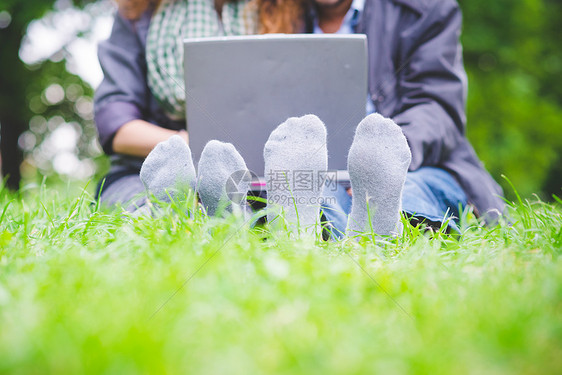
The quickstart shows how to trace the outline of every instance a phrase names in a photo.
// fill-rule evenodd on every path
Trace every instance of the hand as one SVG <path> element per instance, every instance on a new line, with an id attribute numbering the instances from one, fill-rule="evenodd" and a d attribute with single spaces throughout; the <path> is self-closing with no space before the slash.
<path id="1" fill-rule="evenodd" d="M 188 145 L 189 143 L 189 136 L 187 131 L 183 129 L 179 131 L 178 130 L 178 135 L 184 139 L 184 140 Z"/>
<path id="2" fill-rule="evenodd" d="M 188 143 L 188 133 L 184 130 L 177 131 L 164 128 L 142 120 L 134 120 L 125 124 L 117 130 L 112 144 L 114 152 L 122 154 L 140 157 L 146 157 L 158 143 L 166 140 L 175 135 L 178 135 Z"/>

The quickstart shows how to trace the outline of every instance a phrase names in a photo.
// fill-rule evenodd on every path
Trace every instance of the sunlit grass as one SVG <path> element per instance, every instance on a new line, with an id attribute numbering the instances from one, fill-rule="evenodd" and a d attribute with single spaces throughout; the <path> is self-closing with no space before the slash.
<path id="1" fill-rule="evenodd" d="M 558 373 L 562 366 L 562 216 L 559 205 L 521 201 L 510 207 L 510 222 L 486 228 L 467 210 L 460 225 L 463 235 L 456 239 L 442 232 L 430 232 L 407 226 L 403 236 L 378 243 L 368 236 L 358 241 L 323 242 L 314 237 L 295 240 L 282 233 L 269 234 L 266 228 L 251 229 L 241 218 L 209 219 L 198 213 L 188 215 L 191 201 L 165 206 L 157 219 L 101 211 L 88 191 L 41 186 L 28 188 L 20 198 L 3 191 L 0 203 L 0 373 L 243 373 L 338 373 L 342 374 L 387 373 L 475 373 Z"/>

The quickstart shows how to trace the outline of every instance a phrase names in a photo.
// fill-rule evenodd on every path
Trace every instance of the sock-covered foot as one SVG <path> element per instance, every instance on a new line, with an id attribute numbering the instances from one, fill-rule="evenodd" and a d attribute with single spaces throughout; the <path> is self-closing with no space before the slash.
<path id="1" fill-rule="evenodd" d="M 347 235 L 352 236 L 366 232 L 373 232 L 379 235 L 395 235 L 401 233 L 403 228 L 400 221 L 401 197 L 406 175 L 411 159 L 411 153 L 406 139 L 399 126 L 392 121 L 378 114 L 373 114 L 368 116 L 358 125 L 348 158 L 348 167 L 353 195 L 352 208 L 348 220 Z"/>
<path id="2" fill-rule="evenodd" d="M 267 187 L 268 207 L 282 206 L 286 220 L 292 230 L 299 228 L 310 233 L 316 232 L 316 224 L 319 220 L 320 200 L 323 189 L 322 183 L 327 167 L 326 129 L 322 121 L 314 115 L 308 115 L 298 118 L 290 118 L 275 129 L 271 134 L 264 148 L 265 172 Z M 272 223 L 279 213 L 270 209 L 268 213 L 268 221 Z"/>
<path id="3" fill-rule="evenodd" d="M 167 140 L 159 143 L 150 153 L 145 160 L 140 171 L 140 178 L 148 192 L 154 194 L 158 199 L 168 201 L 170 196 L 173 198 L 182 194 L 186 194 L 189 190 L 194 188 L 195 178 L 195 170 L 192 159 L 191 151 L 186 143 L 180 136 L 175 135 Z"/>
<path id="4" fill-rule="evenodd" d="M 211 140 L 206 145 L 202 152 L 198 166 L 197 192 L 209 216 L 224 212 L 232 212 L 234 207 L 244 208 L 246 201 L 246 195 L 250 187 L 251 180 L 251 176 L 242 157 L 231 143 L 225 143 L 215 140 Z"/>

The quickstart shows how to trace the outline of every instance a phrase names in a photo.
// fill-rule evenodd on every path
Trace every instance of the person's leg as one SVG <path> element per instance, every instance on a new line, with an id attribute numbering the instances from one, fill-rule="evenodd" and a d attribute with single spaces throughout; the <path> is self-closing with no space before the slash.
<path id="1" fill-rule="evenodd" d="M 334 240 L 343 239 L 347 225 L 349 212 L 350 214 L 352 199 L 345 188 L 345 187 L 338 183 L 332 183 L 325 186 L 324 189 L 322 199 L 322 212 L 323 216 L 321 220 L 325 231 L 328 231 L 329 237 Z"/>
<path id="2" fill-rule="evenodd" d="M 232 212 L 233 207 L 237 207 L 243 210 L 246 205 L 246 196 L 250 187 L 251 179 L 251 175 L 247 168 L 244 160 L 232 144 L 220 142 L 216 140 L 211 140 L 206 145 L 202 152 L 198 166 L 198 176 L 196 189 L 199 195 L 203 205 L 210 216 L 224 212 Z"/>
<path id="3" fill-rule="evenodd" d="M 402 192 L 407 172 L 411 159 L 410 149 L 400 127 L 391 120 L 376 113 L 368 116 L 358 125 L 348 158 L 348 168 L 353 196 L 351 212 L 348 220 L 347 235 L 352 236 L 359 234 L 372 232 L 378 235 L 396 235 L 402 231 L 402 225 L 400 221 L 400 215 Z"/>
<path id="4" fill-rule="evenodd" d="M 458 183 L 451 174 L 442 169 L 433 167 L 423 167 L 418 170 L 407 174 L 402 200 L 402 208 L 405 213 L 412 218 L 414 224 L 422 221 L 434 229 L 438 229 L 445 221 L 449 219 L 449 228 L 458 231 L 455 221 L 460 217 L 459 209 L 463 209 L 467 204 L 467 198 L 464 192 Z"/>
<path id="5" fill-rule="evenodd" d="M 186 143 L 180 136 L 175 135 L 165 141 L 160 143 L 152 150 L 143 163 L 140 172 L 140 178 L 146 189 L 149 193 L 154 194 L 159 200 L 169 200 L 169 195 L 173 197 L 177 195 L 185 194 L 195 187 L 195 170 L 191 155 L 191 151 Z"/>
<path id="6" fill-rule="evenodd" d="M 408 172 L 402 194 L 402 212 L 411 219 L 412 226 L 422 222 L 434 229 L 439 229 L 445 221 L 449 220 L 448 227 L 458 232 L 456 222 L 462 213 L 458 210 L 467 206 L 467 199 L 465 193 L 455 179 L 445 170 L 432 167 L 424 167 L 414 172 Z M 323 203 L 322 208 L 325 221 L 333 239 L 342 239 L 346 227 L 352 199 L 343 186 L 337 184 L 337 189 L 324 189 Z"/>
<path id="7" fill-rule="evenodd" d="M 322 184 L 321 180 L 326 174 L 327 166 L 326 128 L 320 119 L 313 115 L 307 115 L 299 118 L 290 118 L 275 129 L 271 134 L 264 148 L 265 176 L 267 185 L 268 209 L 268 221 L 271 223 L 275 221 L 278 215 L 272 208 L 280 206 L 284 212 L 284 216 L 289 227 L 297 231 L 304 230 L 310 233 L 316 232 L 319 219 Z"/>
<path id="8" fill-rule="evenodd" d="M 140 173 L 140 179 L 148 192 L 154 194 L 158 199 L 168 200 L 168 194 L 171 196 L 185 194 L 195 188 L 209 215 L 215 215 L 219 208 L 230 210 L 232 202 L 231 198 L 241 203 L 246 196 L 228 197 L 226 190 L 227 184 L 231 183 L 230 192 L 235 194 L 248 189 L 250 181 L 249 174 L 242 173 L 239 180 L 235 181 L 231 179 L 237 177 L 233 173 L 247 171 L 244 161 L 233 145 L 213 140 L 206 145 L 202 153 L 199 164 L 199 176 L 197 180 L 189 146 L 178 136 L 174 136 L 166 141 L 159 143 L 150 153 L 142 165 Z"/>
<path id="9" fill-rule="evenodd" d="M 108 207 L 115 207 L 120 206 L 130 212 L 134 212 L 139 207 L 143 206 L 146 202 L 146 190 L 138 174 L 133 171 L 129 174 L 121 173 L 118 175 L 111 175 L 106 176 L 105 181 L 100 182 L 96 195 L 96 199 L 99 195 L 101 205 Z"/>

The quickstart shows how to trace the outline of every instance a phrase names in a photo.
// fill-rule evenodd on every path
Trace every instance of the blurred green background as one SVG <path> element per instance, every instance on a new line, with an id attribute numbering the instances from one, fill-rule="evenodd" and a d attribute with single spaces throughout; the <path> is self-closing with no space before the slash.
<path id="1" fill-rule="evenodd" d="M 488 169 L 503 187 L 508 197 L 513 197 L 512 191 L 501 177 L 502 173 L 510 179 L 521 194 L 528 197 L 535 193 L 548 200 L 552 194 L 562 195 L 562 60 L 560 16 L 562 12 L 562 3 L 558 0 L 492 0 L 463 0 L 459 2 L 464 13 L 463 37 L 465 64 L 469 78 L 468 116 L 468 136 Z"/>
<path id="2" fill-rule="evenodd" d="M 562 33 L 559 21 L 562 9 L 560 0 L 460 0 L 464 15 L 463 39 L 465 63 L 469 78 L 468 117 L 468 136 L 487 168 L 504 188 L 508 197 L 513 199 L 513 192 L 501 175 L 506 175 L 525 198 L 536 194 L 548 201 L 552 194 L 562 195 L 562 65 L 562 51 L 559 47 Z M 0 0 L 0 125 L 2 129 L 3 173 L 11 176 L 9 183 L 17 187 L 19 169 L 25 182 L 38 180 L 45 176 L 82 179 L 95 178 L 106 170 L 107 162 L 95 140 L 95 131 L 92 120 L 92 88 L 76 74 L 69 72 L 70 45 L 81 39 L 90 39 L 98 17 L 109 17 L 114 7 L 110 1 L 66 0 Z M 25 65 L 20 58 L 29 23 L 40 18 L 44 26 L 58 28 L 57 15 L 74 11 L 74 6 L 84 11 L 74 14 L 82 19 L 79 27 L 69 28 L 68 40 L 54 54 Z M 21 151 L 26 157 L 21 169 L 13 162 Z M 17 142 L 18 148 L 9 148 Z"/>

